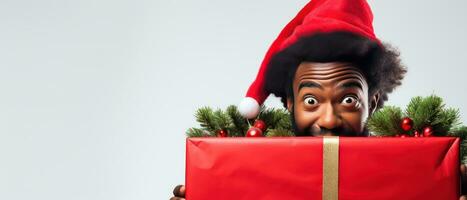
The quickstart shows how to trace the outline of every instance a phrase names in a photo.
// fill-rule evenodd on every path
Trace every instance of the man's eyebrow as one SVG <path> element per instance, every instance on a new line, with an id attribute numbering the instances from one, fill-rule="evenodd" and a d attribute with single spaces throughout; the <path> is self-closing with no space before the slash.
<path id="1" fill-rule="evenodd" d="M 361 83 L 357 81 L 349 81 L 351 82 L 347 82 L 341 85 L 340 88 L 346 89 L 348 88 L 352 88 L 356 87 L 362 90 L 363 90 L 363 87 Z"/>
<path id="2" fill-rule="evenodd" d="M 299 84 L 298 92 L 299 91 L 304 87 L 317 88 L 321 89 L 322 91 L 323 87 L 321 85 L 315 82 L 311 81 L 305 81 L 307 82 L 303 82 Z"/>

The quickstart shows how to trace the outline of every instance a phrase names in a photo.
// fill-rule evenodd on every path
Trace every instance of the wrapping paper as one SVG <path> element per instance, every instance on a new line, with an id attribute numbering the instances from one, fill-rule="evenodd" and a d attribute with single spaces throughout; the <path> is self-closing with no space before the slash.
<path id="1" fill-rule="evenodd" d="M 252 199 L 279 200 L 310 199 L 371 200 L 417 199 L 430 200 L 458 200 L 460 195 L 459 178 L 459 139 L 446 137 L 414 138 L 376 138 L 338 137 L 337 152 L 327 153 L 323 150 L 327 148 L 322 137 L 285 137 L 281 138 L 188 138 L 186 142 L 186 200 L 207 200 L 211 199 L 234 200 Z M 329 176 L 336 178 L 336 190 L 332 190 L 332 181 Z M 329 164 L 329 160 L 337 160 L 337 164 Z M 337 165 L 335 170 L 332 165 Z"/>

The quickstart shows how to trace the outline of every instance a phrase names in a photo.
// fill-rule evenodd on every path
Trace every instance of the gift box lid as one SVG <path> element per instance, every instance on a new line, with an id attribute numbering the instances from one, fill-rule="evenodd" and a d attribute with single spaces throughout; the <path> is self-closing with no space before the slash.
<path id="1" fill-rule="evenodd" d="M 321 199 L 334 190 L 329 185 L 329 178 L 323 179 L 324 174 L 330 174 L 337 177 L 335 193 L 336 199 L 358 199 L 362 200 L 379 199 L 459 199 L 459 138 L 445 137 L 415 138 L 338 137 L 337 154 L 326 154 L 325 138 L 319 137 L 284 137 L 282 138 L 187 138 L 186 167 L 186 200 L 212 199 Z M 335 171 L 331 171 L 332 166 L 325 164 L 330 158 L 338 161 Z"/>

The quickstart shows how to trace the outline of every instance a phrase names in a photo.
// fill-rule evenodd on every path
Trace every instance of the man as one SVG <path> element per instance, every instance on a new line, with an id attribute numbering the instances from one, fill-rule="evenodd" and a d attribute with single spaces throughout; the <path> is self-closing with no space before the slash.
<path id="1" fill-rule="evenodd" d="M 301 136 L 316 136 L 331 135 L 354 136 L 370 136 L 364 124 L 368 117 L 383 105 L 394 88 L 400 85 L 406 70 L 401 64 L 398 52 L 389 46 L 381 43 L 374 34 L 372 24 L 372 13 L 365 0 L 313 0 L 305 6 L 289 24 L 285 27 L 271 46 L 263 61 L 257 77 L 247 92 L 247 96 L 238 107 L 244 117 L 253 118 L 258 114 L 260 106 L 270 93 L 280 98 L 291 114 L 296 135 Z M 171 200 L 183 200 L 185 188 L 178 185 L 174 190 L 174 196 Z"/>
<path id="2" fill-rule="evenodd" d="M 280 97 L 291 114 L 296 135 L 305 136 L 337 135 L 350 136 L 369 136 L 365 126 L 366 118 L 382 106 L 388 95 L 396 86 L 400 85 L 406 70 L 400 63 L 399 54 L 393 49 L 361 36 L 352 33 L 340 32 L 318 33 L 300 39 L 289 47 L 276 54 L 271 60 L 266 73 L 265 86 L 266 91 Z"/>

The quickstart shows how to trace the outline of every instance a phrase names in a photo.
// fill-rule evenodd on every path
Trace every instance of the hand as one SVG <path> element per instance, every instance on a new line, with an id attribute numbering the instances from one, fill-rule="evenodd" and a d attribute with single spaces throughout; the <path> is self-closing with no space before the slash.
<path id="1" fill-rule="evenodd" d="M 183 185 L 179 185 L 175 187 L 173 191 L 174 197 L 171 197 L 170 200 L 185 200 L 185 186 Z"/>
<path id="2" fill-rule="evenodd" d="M 467 200 L 467 196 L 465 195 L 467 191 L 467 169 L 466 165 L 462 164 L 461 164 L 460 168 L 461 178 L 461 191 L 462 197 L 461 195 L 460 200 Z"/>

